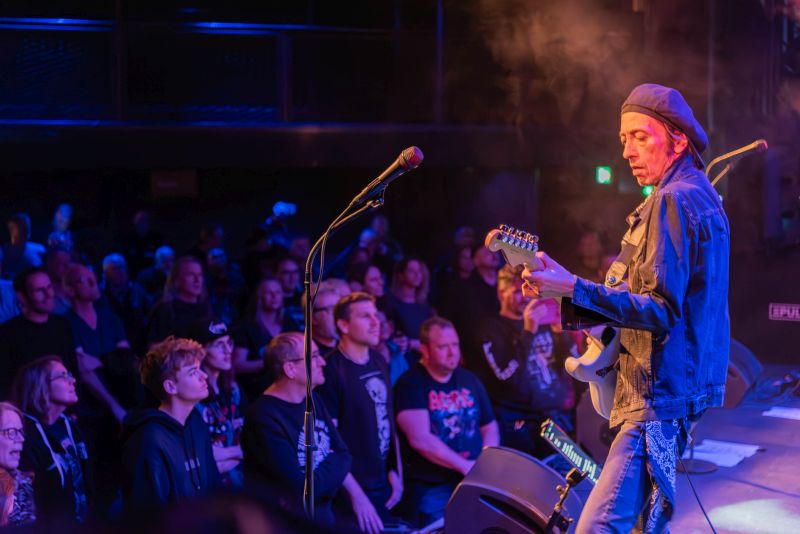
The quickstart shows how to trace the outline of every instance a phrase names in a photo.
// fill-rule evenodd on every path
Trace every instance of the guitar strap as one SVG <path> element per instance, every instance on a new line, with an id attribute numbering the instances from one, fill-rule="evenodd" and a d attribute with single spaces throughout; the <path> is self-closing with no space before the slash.
<path id="1" fill-rule="evenodd" d="M 645 232 L 650 211 L 650 199 L 655 195 L 651 194 L 627 216 L 626 220 L 630 226 L 622 239 L 620 252 L 612 264 L 607 273 L 605 279 L 605 285 L 611 288 L 619 286 L 623 283 L 632 259 L 643 239 Z"/>

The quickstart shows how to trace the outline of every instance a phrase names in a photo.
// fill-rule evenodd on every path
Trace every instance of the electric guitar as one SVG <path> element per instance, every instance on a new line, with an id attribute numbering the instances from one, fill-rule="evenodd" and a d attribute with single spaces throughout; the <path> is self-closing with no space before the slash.
<path id="1" fill-rule="evenodd" d="M 588 383 L 593 407 L 601 417 L 609 419 L 614 399 L 617 375 L 615 365 L 619 355 L 619 330 L 609 326 L 597 326 L 587 331 L 587 349 L 580 358 L 568 357 L 565 362 L 566 371 L 575 379 Z M 506 225 L 501 225 L 488 233 L 485 240 L 485 247 L 494 252 L 500 251 L 507 263 L 513 266 L 524 265 L 532 271 L 541 270 L 545 267 L 535 255 L 538 250 L 538 236 Z"/>

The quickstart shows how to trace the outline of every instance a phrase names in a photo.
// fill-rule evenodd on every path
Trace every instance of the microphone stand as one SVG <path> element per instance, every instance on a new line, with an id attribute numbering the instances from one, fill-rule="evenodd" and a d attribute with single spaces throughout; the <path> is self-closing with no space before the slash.
<path id="1" fill-rule="evenodd" d="M 361 192 L 334 220 L 316 242 L 310 251 L 306 263 L 304 283 L 305 291 L 305 301 L 304 362 L 306 377 L 306 402 L 304 418 L 305 448 L 305 479 L 303 499 L 305 512 L 312 521 L 315 517 L 314 460 L 314 452 L 316 448 L 315 423 L 315 411 L 312 395 L 312 363 L 311 346 L 312 334 L 311 315 L 313 311 L 312 284 L 313 264 L 319 251 L 322 250 L 322 259 L 319 276 L 323 275 L 324 250 L 329 236 L 337 230 L 366 212 L 376 209 L 384 204 L 385 186 L 374 193 L 376 197 L 364 203 L 354 212 L 347 214 L 358 202 L 366 196 L 368 188 Z"/>
<path id="2" fill-rule="evenodd" d="M 754 142 L 717 157 L 712 160 L 705 168 L 705 173 L 708 177 L 711 169 L 717 164 L 723 161 L 730 160 L 719 174 L 715 177 L 711 183 L 712 187 L 729 172 L 731 171 L 741 158 L 753 152 L 763 152 L 767 150 L 768 146 L 765 140 L 761 139 Z"/>

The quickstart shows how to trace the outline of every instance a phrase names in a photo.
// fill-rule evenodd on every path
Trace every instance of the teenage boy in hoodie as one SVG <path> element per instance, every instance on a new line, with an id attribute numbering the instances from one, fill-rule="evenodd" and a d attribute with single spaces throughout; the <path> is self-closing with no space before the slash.
<path id="1" fill-rule="evenodd" d="M 151 511 L 183 499 L 201 497 L 209 493 L 219 484 L 219 473 L 214 459 L 208 427 L 194 408 L 197 403 L 208 396 L 208 387 L 205 374 L 200 367 L 205 354 L 202 346 L 195 341 L 170 336 L 150 349 L 140 364 L 141 381 L 160 401 L 160 407 L 129 414 L 125 419 L 125 441 L 122 460 L 123 466 L 123 490 L 127 511 Z"/>

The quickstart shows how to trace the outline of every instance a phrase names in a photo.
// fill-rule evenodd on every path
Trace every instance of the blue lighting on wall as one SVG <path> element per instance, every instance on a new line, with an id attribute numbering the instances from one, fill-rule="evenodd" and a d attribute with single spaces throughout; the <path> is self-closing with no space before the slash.
<path id="1" fill-rule="evenodd" d="M 113 21 L 107 20 L 81 19 L 59 18 L 0 18 L 0 28 L 5 29 L 28 30 L 67 31 L 96 32 L 106 32 L 111 30 L 114 24 Z"/>
<path id="2" fill-rule="evenodd" d="M 350 28 L 314 25 L 292 24 L 238 23 L 240 22 L 223 22 L 206 21 L 202 22 L 187 22 L 181 24 L 181 28 L 206 33 L 239 33 L 268 34 L 276 32 L 300 32 L 304 31 L 317 32 L 362 33 L 382 33 L 388 30 L 381 30 L 358 28 Z"/>
<path id="3" fill-rule="evenodd" d="M 208 21 L 201 22 L 189 22 L 179 23 L 178 28 L 183 31 L 218 34 L 269 35 L 278 32 L 300 32 L 361 33 L 369 34 L 380 33 L 387 33 L 387 29 L 371 29 L 298 24 L 270 24 Z M 112 30 L 116 21 L 89 19 L 61 18 L 0 17 L 0 29 L 32 30 L 75 31 L 95 31 L 100 32 Z"/>

